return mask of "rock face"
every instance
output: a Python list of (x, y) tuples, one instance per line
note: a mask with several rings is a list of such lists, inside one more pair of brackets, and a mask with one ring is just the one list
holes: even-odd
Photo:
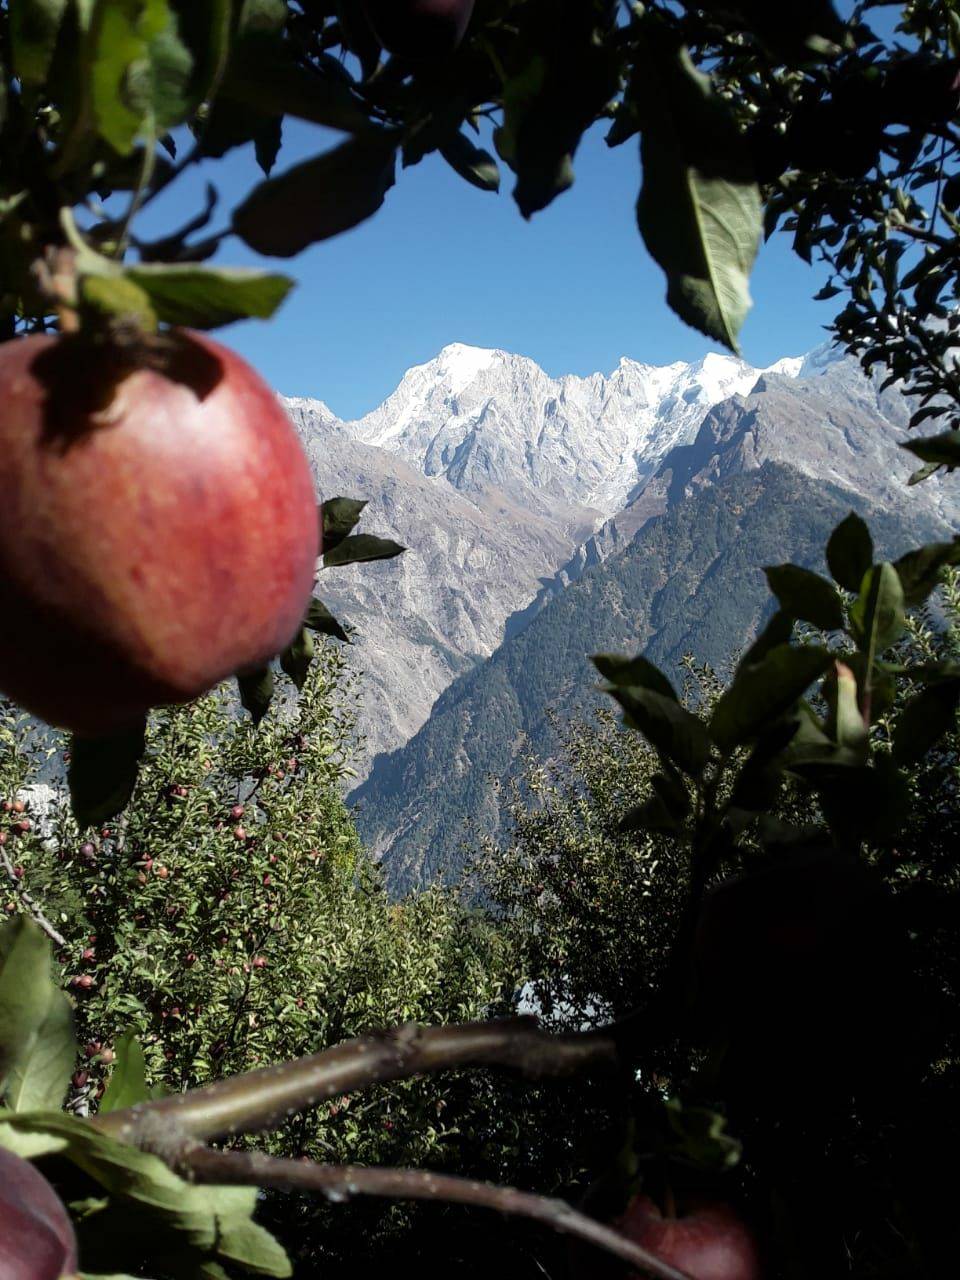
[[(322, 573), (319, 592), (338, 616), (357, 627), (354, 659), (365, 675), (360, 729), (366, 740), (356, 764), (363, 777), (374, 755), (397, 748), (421, 727), (440, 691), (499, 646), (508, 617), (517, 620), (570, 562), (590, 563), (594, 533), (605, 550), (622, 542), (631, 517), (610, 525), (674, 446), (691, 442), (708, 409), (735, 394), (750, 391), (761, 372), (730, 356), (710, 355), (697, 363), (656, 367), (624, 359), (610, 375), (551, 378), (533, 361), (518, 355), (452, 344), (431, 361), (408, 371), (395, 391), (378, 409), (354, 422), (341, 422), (321, 400), (289, 399), (284, 402), (307, 449), (320, 496), (344, 495), (371, 498), (362, 528), (395, 539), (411, 549), (395, 561)], [(797, 374), (802, 361), (781, 360), (771, 372), (784, 378)]]
[(375, 855), (383, 858), (390, 884), (398, 891), (456, 872), (470, 826), (496, 833), (501, 820), (500, 800), (489, 779), (510, 777), (525, 741), (545, 755), (552, 747), (548, 712), (564, 717), (590, 702), (595, 681), (587, 655), (607, 649), (641, 651), (669, 669), (687, 652), (722, 668), (761, 625), (772, 604), (758, 566), (789, 558), (822, 570), (822, 550), (829, 531), (852, 507), (868, 517), (882, 553), (899, 554), (920, 540), (950, 537), (957, 527), (960, 510), (955, 484), (949, 476), (908, 491), (909, 458), (900, 447), (909, 411), (898, 395), (882, 395), (849, 363), (814, 354), (797, 370), (764, 373), (749, 395), (736, 395), (705, 409), (698, 427), (658, 461), (636, 486), (627, 505), (583, 543), (533, 601), (507, 622), (508, 639), (488, 660), (457, 679), (438, 699), (429, 718), (406, 746), (377, 760), (368, 779), (352, 795), (360, 804), (359, 829)]

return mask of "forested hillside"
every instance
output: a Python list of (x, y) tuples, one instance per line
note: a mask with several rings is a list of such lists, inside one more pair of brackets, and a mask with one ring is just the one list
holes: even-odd
[(456, 681), (441, 695), (429, 720), (405, 748), (379, 761), (371, 778), (354, 792), (361, 835), (383, 859), (388, 883), (398, 892), (459, 871), (472, 826), (495, 832), (501, 819), (500, 785), (511, 773), (526, 737), (546, 756), (553, 740), (550, 716), (566, 717), (598, 695), (589, 654), (609, 650), (644, 651), (650, 659), (673, 671), (685, 653), (727, 669), (773, 606), (760, 566), (787, 560), (820, 569), (825, 538), (852, 507), (865, 515), (884, 554), (899, 554), (919, 539), (945, 533), (933, 515), (888, 513), (835, 485), (819, 483), (789, 466), (768, 462), (758, 471), (733, 475), (680, 504), (644, 527), (630, 546), (584, 574), (486, 662)]

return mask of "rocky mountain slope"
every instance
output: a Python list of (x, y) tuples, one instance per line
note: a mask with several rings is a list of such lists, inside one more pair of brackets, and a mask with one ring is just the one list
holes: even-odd
[(879, 546), (892, 555), (918, 539), (952, 535), (960, 510), (951, 480), (907, 491), (908, 461), (899, 447), (907, 412), (898, 395), (881, 397), (852, 365), (818, 357), (802, 378), (766, 373), (748, 396), (734, 396), (707, 410), (693, 438), (669, 451), (618, 514), (586, 546), (532, 606), (511, 621), (511, 637), (490, 659), (455, 681), (439, 698), (429, 719), (405, 748), (377, 760), (368, 780), (356, 791), (362, 832), (398, 890), (457, 868), (469, 824), (497, 831), (501, 808), (492, 780), (509, 777), (525, 740), (542, 752), (550, 751), (549, 712), (564, 716), (590, 701), (594, 679), (587, 655), (603, 649), (641, 650), (669, 668), (686, 652), (722, 666), (755, 630), (770, 604), (760, 566), (786, 558), (817, 565), (828, 530), (852, 507), (868, 516)]
[[(337, 614), (357, 629), (353, 658), (365, 674), (361, 729), (367, 742), (357, 761), (362, 777), (374, 755), (396, 749), (422, 725), (441, 690), (499, 646), (507, 619), (522, 613), (594, 532), (622, 510), (673, 447), (692, 441), (706, 411), (734, 394), (748, 392), (761, 372), (730, 356), (710, 355), (700, 362), (656, 367), (624, 359), (610, 375), (551, 378), (533, 361), (521, 356), (453, 344), (428, 363), (409, 370), (391, 396), (373, 412), (356, 421), (343, 422), (320, 400), (289, 399), (284, 402), (308, 450), (320, 495), (347, 494), (371, 499), (362, 527), (410, 547), (399, 560), (323, 573), (320, 592)], [(786, 378), (799, 372), (801, 360), (784, 360), (771, 371)]]

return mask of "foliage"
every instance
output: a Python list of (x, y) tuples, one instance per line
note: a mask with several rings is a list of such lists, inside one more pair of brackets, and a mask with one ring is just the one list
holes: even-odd
[[(155, 359), (170, 324), (207, 328), (274, 313), (292, 284), (286, 276), (210, 264), (225, 239), (284, 259), (375, 214), (404, 168), (437, 151), (462, 179), (487, 192), (499, 187), (497, 156), (514, 172), (514, 201), (528, 218), (569, 188), (584, 131), (607, 119), (611, 146), (639, 137), (638, 226), (679, 316), (732, 349), (749, 303), (748, 276), (761, 232), (784, 222), (802, 258), (824, 257), (845, 300), (833, 326), (839, 341), (920, 399), (914, 423), (946, 417), (948, 429), (910, 444), (926, 475), (957, 466), (957, 189), (955, 124), (960, 27), (955, 3), (905, 2), (895, 41), (871, 32), (867, 0), (843, 23), (828, 0), (792, 5), (657, 2), (620, 11), (612, 0), (478, 0), (462, 44), (387, 57), (360, 0), (148, 0), (15, 0), (0, 9), (0, 325), (5, 338), (59, 327), (126, 358)], [(922, 797), (931, 784), (944, 831), (955, 812), (957, 662), (922, 621), (902, 655), (908, 620), (959, 556), (955, 541), (884, 561), (855, 514), (836, 529), (826, 550), (832, 585), (812, 563), (785, 565), (782, 545), (765, 557), (777, 607), (704, 718), (685, 705), (646, 655), (598, 662), (631, 728), (646, 737), (657, 766), (625, 822), (670, 838), (683, 904), (672, 940), (646, 916), (633, 1007), (605, 1033), (544, 1043), (525, 1026), (475, 1028), (440, 1039), (455, 1062), (557, 1070), (616, 1057), (632, 1117), (615, 1171), (590, 1207), (608, 1219), (639, 1176), (662, 1194), (720, 1185), (747, 1204), (776, 1274), (924, 1274), (957, 1253), (955, 1213), (939, 1169), (953, 1138), (956, 1001), (955, 888), (944, 837), (931, 834)], [(0, 1052), (5, 1103), (0, 1140), (19, 1154), (45, 1160), (108, 1264), (168, 1275), (288, 1274), (284, 1250), (251, 1220), (259, 1182), (300, 1185), (290, 1167), (203, 1145), (268, 1112), (272, 1088), (302, 1083), (286, 1113), (322, 1099), (292, 1062), (263, 1077), (229, 1077), (216, 1097), (235, 1104), (191, 1134), (182, 1118), (217, 1106), (192, 1089), (170, 1111), (144, 1095), (152, 1076), (178, 1086), (287, 1051), (314, 1027), (322, 998), (325, 1034), (364, 1014), (403, 1017), (410, 1008), (463, 1015), (499, 992), (489, 934), (433, 896), (390, 913), (362, 867), (339, 799), (325, 716), (292, 743), (290, 721), (267, 711), (275, 675), (267, 667), (241, 676), (242, 699), (260, 726), (226, 721), (216, 697), (114, 741), (72, 747), (72, 805), (85, 823), (132, 802), (123, 821), (86, 841), (60, 806), (48, 838), (13, 798), (0, 851), (14, 909), (0, 948)], [(213, 231), (217, 190), (192, 219), (152, 243), (138, 235), (137, 214), (188, 167), (251, 141), (266, 176)], [(117, 1081), (93, 1121), (58, 1111), (70, 1027), (35, 930), (41, 928), (66, 957), (96, 1080), (112, 1051)], [(566, 1209), (462, 1181), (452, 1196), (526, 1213), (597, 1242), (599, 1229)], [(286, 115), (338, 130), (344, 140), (274, 177)], [(280, 658), (310, 720), (327, 661), (303, 631)], [(288, 1125), (280, 1134), (372, 1157), (342, 1104), (337, 1115)], [(339, 505), (328, 564), (398, 552), (351, 531), (359, 504)], [(529, 1163), (568, 1170), (578, 1161), (559, 1116), (534, 1137)], [(417, 1088), (380, 1095), (409, 1109), (413, 1156), (432, 1156), (435, 1136)], [(343, 1197), (384, 1171), (310, 1167), (311, 1185)], [(581, 935), (618, 964), (638, 929), (611, 940), (594, 911)], [(306, 957), (282, 945), (300, 898), (310, 907)], [(601, 1231), (603, 1244), (633, 1266), (664, 1274), (656, 1259)], [(511, 1130), (522, 1149), (525, 1134), (510, 1112), (478, 1124), (478, 1140)], [(637, 1072), (663, 1062), (674, 1096), (668, 1108)], [(244, 1187), (188, 1182), (205, 1168), (241, 1179)], [(339, 625), (314, 604), (306, 626), (336, 636)], [(575, 985), (562, 949), (551, 962), (580, 997), (590, 972)], [(658, 602), (680, 627), (679, 583)], [(144, 1032), (146, 1060), (119, 1030), (130, 1021)], [(25, 765), (18, 751), (5, 763), (12, 797)], [(395, 1079), (410, 1044), (387, 1038)], [(12, 716), (1, 729), (7, 744), (29, 733)], [(477, 1041), (476, 1058), (452, 1054), (461, 1034)], [(389, 1185), (434, 1190), (439, 1183), (407, 1176)], [(631, 895), (642, 887), (643, 858), (627, 877)], [(506, 715), (483, 729), (504, 738)], [(357, 939), (344, 973), (344, 935)]]
[[(48, 1067), (62, 1086), (73, 1072), (68, 1109), (80, 1115), (191, 1087), (326, 1048), (371, 1029), (412, 1021), (464, 1021), (494, 1012), (514, 990), (509, 951), (484, 924), (439, 889), (392, 905), (360, 848), (340, 791), (349, 761), (353, 686), (339, 649), (323, 644), (296, 701), (271, 711), (257, 727), (238, 713), (224, 688), (185, 708), (160, 712), (152, 721), (137, 789), (119, 824), (89, 834), (78, 829), (47, 754), (59, 744), (6, 705), (0, 724), (0, 791), (23, 810), (4, 831), (8, 863), (6, 912), (18, 919), (38, 911), (64, 936), (58, 969), (74, 1003), (80, 1062), (76, 1065), (68, 1021), (66, 1062), (51, 1055), (51, 1032), (44, 1041)], [(329, 1161), (458, 1164), (473, 1151), (475, 1162), (510, 1163), (515, 1136), (484, 1119), (491, 1091), (466, 1077), (385, 1085), (361, 1100), (346, 1096), (289, 1121), (265, 1143), (268, 1151)], [(355, 1231), (362, 1230), (372, 1259), (410, 1218), (385, 1209), (303, 1209), (288, 1199), (270, 1203), (272, 1225), (304, 1260), (356, 1257)], [(81, 1226), (81, 1243), (92, 1257), (103, 1224), (96, 1214)], [(62, 1094), (31, 1106), (57, 1106)], [(31, 946), (44, 946), (40, 933), (30, 933)]]
[[(383, 831), (397, 832), (391, 846), (388, 873), (395, 892), (426, 884), (439, 873), (455, 877), (464, 863), (464, 849), (476, 827), (494, 835), (503, 826), (509, 778), (516, 774), (520, 746), (525, 738), (547, 759), (557, 743), (549, 712), (568, 719), (598, 698), (587, 654), (590, 648), (609, 651), (640, 643), (647, 657), (673, 675), (686, 651), (721, 671), (766, 619), (773, 605), (758, 565), (793, 557), (806, 567), (823, 568), (823, 547), (832, 528), (856, 497), (785, 465), (768, 463), (758, 471), (725, 477), (647, 523), (628, 546), (589, 569), (483, 663), (457, 680), (441, 694), (428, 721), (403, 748), (378, 764), (352, 797), (359, 802), (358, 828), (370, 845)], [(864, 504), (879, 545), (892, 555), (906, 549), (912, 537), (930, 537), (937, 528), (918, 514), (903, 518)], [(453, 773), (442, 766), (442, 761), (467, 758), (471, 767)]]

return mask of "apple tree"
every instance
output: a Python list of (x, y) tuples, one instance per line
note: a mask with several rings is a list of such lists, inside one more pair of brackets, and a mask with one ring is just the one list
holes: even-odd
[[(12, 0), (0, 10), (0, 374), (5, 395), (0, 424), (0, 687), (28, 710), (68, 730), (74, 814), (84, 829), (113, 823), (133, 793), (154, 707), (190, 701), (232, 674), (255, 721), (267, 713), (276, 660), (293, 685), (306, 681), (315, 630), (338, 627), (312, 595), (315, 567), (399, 552), (353, 532), (360, 504), (327, 500), (319, 514), (302, 449), (268, 387), (208, 331), (276, 311), (292, 283), (285, 275), (220, 265), (233, 239), (263, 256), (287, 259), (379, 212), (401, 168), (437, 151), (457, 177), (490, 194), (508, 167), (519, 212), (529, 219), (569, 189), (583, 133), (605, 121), (610, 144), (638, 147), (638, 232), (665, 275), (667, 302), (681, 318), (732, 350), (750, 304), (749, 275), (764, 226), (792, 230), (797, 251), (831, 266), (838, 339), (919, 398), (914, 423), (956, 415), (956, 70), (960, 30), (954, 1), (906, 0), (893, 36), (874, 31), (869, 0), (843, 19), (828, 0), (791, 4), (581, 0)], [(61, 1193), (140, 1274), (289, 1273), (287, 1253), (252, 1217), (258, 1187), (470, 1204), (535, 1219), (654, 1277), (822, 1274), (849, 1259), (844, 1201), (853, 1194), (904, 1243), (901, 1253), (865, 1250), (861, 1273), (913, 1273), (957, 1252), (952, 1210), (933, 1171), (942, 1122), (937, 1087), (954, 1073), (955, 1056), (936, 1057), (927, 996), (916, 984), (915, 939), (951, 930), (950, 892), (897, 895), (874, 862), (909, 820), (907, 769), (951, 731), (960, 682), (953, 659), (900, 663), (893, 654), (909, 609), (923, 604), (958, 554), (956, 542), (923, 547), (893, 565), (876, 559), (868, 531), (852, 517), (826, 548), (833, 581), (786, 564), (767, 570), (779, 607), (703, 723), (643, 656), (598, 658), (601, 674), (659, 760), (650, 795), (629, 819), (676, 837), (685, 865), (684, 900), (658, 989), (642, 1010), (601, 1028), (552, 1036), (524, 1019), (398, 1028), (152, 1099), (132, 1039), (118, 1053), (96, 1115), (61, 1110), (77, 1060), (73, 1006), (52, 978), (47, 936), (30, 910), (15, 912), (0, 940), (0, 1145), (14, 1154), (13, 1197), (31, 1182), (17, 1159), (42, 1159)], [(707, 1201), (676, 1217), (670, 1164), (624, 1204), (646, 1136), (639, 1113), (616, 1178), (581, 1211), (525, 1191), (420, 1169), (298, 1161), (240, 1142), (353, 1091), (444, 1069), (493, 1066), (536, 1078), (605, 1070), (628, 1094), (646, 1055), (681, 1037), (696, 1069), (678, 1085), (672, 1116)], [(141, 211), (185, 171), (251, 143), (266, 177), (223, 214), (217, 197), (158, 240), (143, 236)], [(727, 1166), (726, 1123), (777, 1194), (717, 1202), (713, 1179)], [(287, 115), (337, 130), (342, 140), (275, 174)], [(852, 1122), (882, 1132), (892, 1180), (846, 1179)], [(958, 464), (956, 429), (909, 442), (926, 475)], [(245, 899), (251, 985), (272, 894)], [(788, 777), (809, 797), (809, 824), (777, 822), (776, 797)], [(165, 899), (154, 852), (138, 846), (150, 900), (147, 922)], [(53, 1228), (51, 1275), (74, 1265), (68, 1233)], [(884, 741), (878, 734), (899, 686), (912, 690)], [(196, 815), (213, 799), (180, 782)], [(919, 1095), (904, 1084), (920, 1073), (937, 1084)]]

